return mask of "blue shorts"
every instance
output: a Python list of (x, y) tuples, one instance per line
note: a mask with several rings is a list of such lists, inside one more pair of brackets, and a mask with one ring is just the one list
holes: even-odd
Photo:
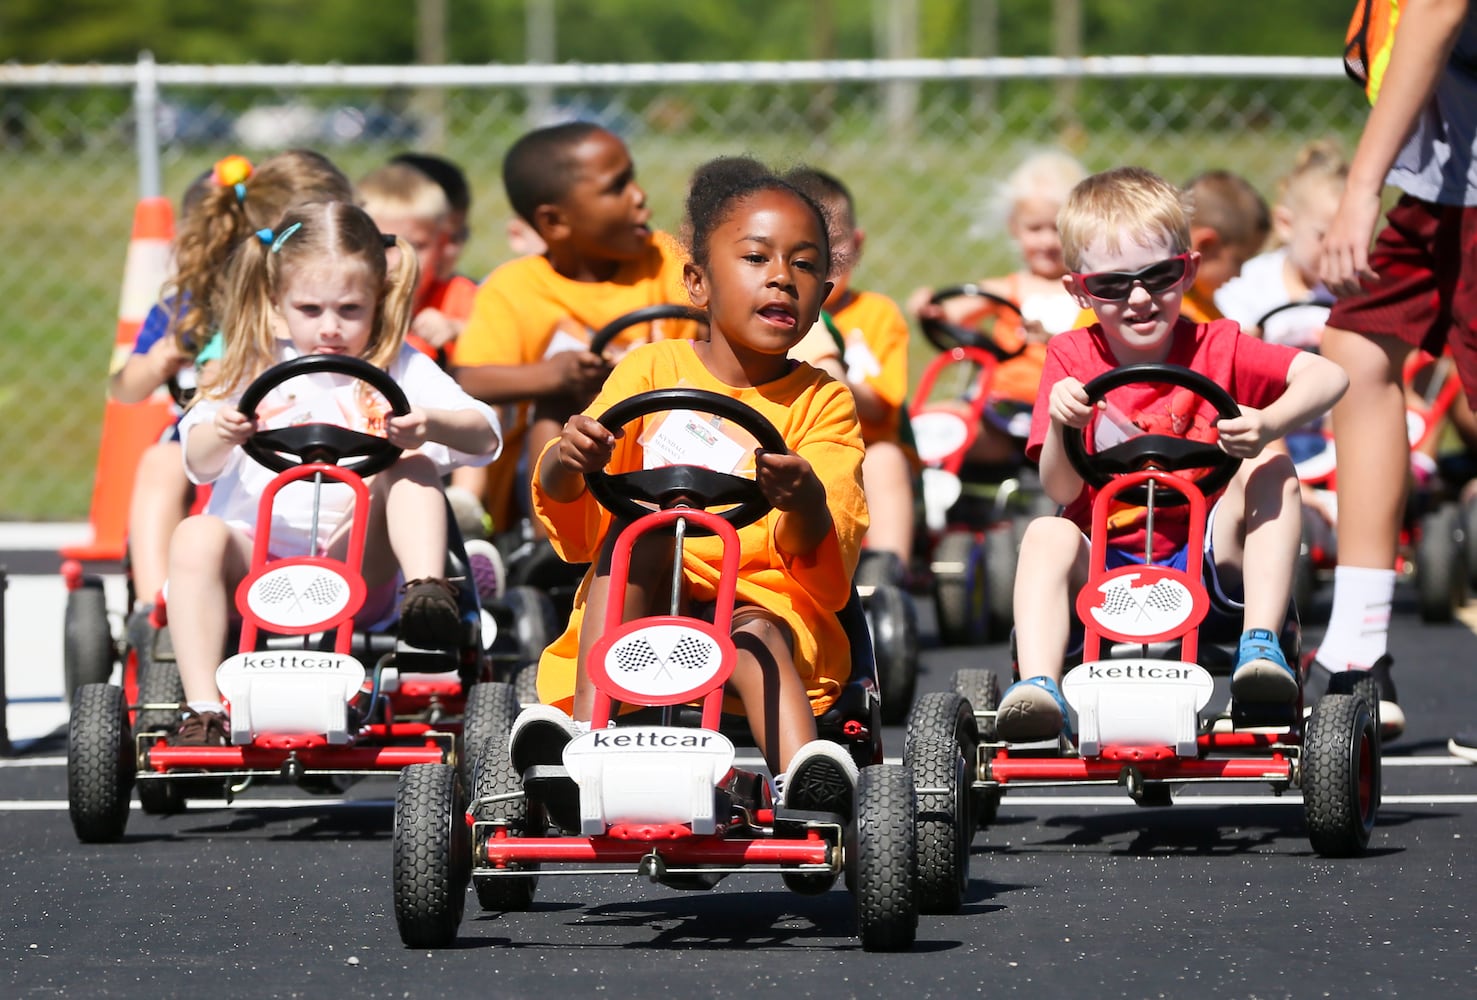
[[(1201, 567), (1203, 579), (1211, 599), (1211, 614), (1218, 613), (1240, 615), (1244, 609), (1244, 587), (1227, 588), (1221, 581), (1216, 570), (1213, 543), (1213, 527), (1219, 500), (1208, 516), (1205, 528)], [(1143, 552), (1131, 551), (1114, 546), (1108, 546), (1105, 556), (1106, 569), (1112, 570), (1131, 565), (1144, 565)], [(1188, 544), (1173, 552), (1167, 559), (1155, 560), (1153, 564), (1174, 569), (1188, 573)]]

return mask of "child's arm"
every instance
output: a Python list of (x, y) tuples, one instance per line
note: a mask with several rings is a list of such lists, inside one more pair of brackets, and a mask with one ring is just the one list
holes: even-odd
[(583, 398), (596, 393), (610, 372), (610, 365), (600, 356), (587, 351), (566, 351), (543, 360), (522, 365), (482, 365), (456, 368), (456, 379), (467, 393), (490, 404), (518, 402), (568, 394)]
[(610, 462), (617, 438), (624, 435), (612, 432), (597, 420), (584, 414), (576, 414), (566, 422), (557, 443), (546, 449), (539, 462), (538, 473), (540, 486), (549, 499), (559, 503), (569, 503), (579, 498), (586, 489), (584, 475), (604, 468)]
[(393, 443), (407, 450), (413, 450), (428, 442), (436, 442), (469, 455), (484, 455), (494, 450), (499, 444), (499, 434), (479, 409), (469, 408), (452, 410), (412, 406), (409, 413), (399, 416), (391, 416), (386, 421), (386, 436)]
[(1243, 458), (1255, 458), (1268, 443), (1281, 438), (1290, 431), (1327, 412), (1348, 387), (1348, 377), (1339, 365), (1321, 356), (1307, 352), (1299, 352), (1287, 370), (1287, 389), (1272, 403), (1263, 409), (1241, 406), (1241, 416), (1230, 420), (1222, 419), (1217, 422), (1220, 445), (1228, 454)]
[(184, 447), (184, 462), (191, 479), (200, 483), (210, 482), (221, 476), (234, 449), (244, 443), (257, 429), (256, 421), (247, 419), (235, 406), (227, 405), (217, 410), (207, 423), (203, 420), (188, 429)]
[(122, 367), (109, 378), (109, 394), (114, 401), (129, 404), (143, 401), (182, 369), (193, 362), (191, 356), (179, 349), (176, 338), (166, 335), (153, 344), (146, 353), (129, 355)]
[(805, 555), (815, 550), (830, 533), (833, 525), (824, 485), (807, 460), (792, 452), (781, 453), (757, 449), (756, 454), (756, 480), (763, 494), (773, 507), (781, 512), (775, 531), (775, 542), (782, 551), (791, 556)]
[(1078, 432), (1089, 424), (1092, 412), (1083, 384), (1078, 379), (1067, 376), (1057, 380), (1050, 389), (1048, 408), (1051, 424), (1043, 442), (1039, 462), (1039, 468), (1043, 489), (1055, 503), (1065, 506), (1076, 500), (1085, 483), (1067, 459), (1063, 445), (1063, 435)]

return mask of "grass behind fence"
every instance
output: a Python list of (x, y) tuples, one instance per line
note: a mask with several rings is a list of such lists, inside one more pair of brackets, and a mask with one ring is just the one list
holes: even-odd
[[(88, 511), (122, 271), (138, 189), (130, 154), (126, 165), (99, 170), (94, 159), (59, 150), (6, 152), (0, 212), (9, 233), (10, 261), (0, 266), (0, 301), (4, 301), (7, 372), (0, 380), (0, 444), (7, 459), (7, 474), (0, 478), (0, 519), (81, 520)], [(725, 135), (721, 129), (640, 132), (629, 139), (658, 227), (676, 230), (691, 168), (717, 154), (749, 153), (780, 167), (809, 161), (839, 174), (853, 189), (868, 240), (855, 283), (902, 299), (920, 285), (939, 286), (1014, 269), (1014, 251), (1003, 237), (976, 233), (994, 183), (1049, 134), (1039, 126), (981, 144), (935, 126), (911, 135), (887, 132), (872, 115), (858, 114), (818, 136), (795, 117), (781, 117), (775, 128)], [(1136, 161), (1180, 182), (1211, 165), (1240, 170), (1268, 196), (1304, 141), (1327, 130), (1286, 123), (1229, 134), (1224, 128), (1148, 133), (1139, 128), (1099, 129), (1088, 142), (1070, 128), (1060, 133), (1091, 170)], [(473, 234), (461, 270), (479, 279), (508, 256), (502, 232), (508, 214), (499, 179), (500, 158), (519, 128), (513, 119), (452, 134), (445, 152), (466, 168), (474, 191)], [(260, 151), (213, 148), (166, 151), (165, 193), (174, 198), (197, 172), (228, 151), (264, 155)], [(378, 165), (399, 147), (365, 146), (327, 151), (352, 179)], [(932, 351), (919, 337), (912, 350), (914, 382)]]

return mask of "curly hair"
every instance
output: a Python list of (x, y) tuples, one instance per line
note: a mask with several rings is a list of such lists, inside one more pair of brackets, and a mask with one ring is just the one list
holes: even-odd
[(700, 165), (693, 174), (686, 203), (684, 234), (690, 260), (699, 267), (707, 268), (709, 259), (709, 242), (712, 232), (728, 218), (735, 202), (759, 192), (784, 191), (794, 195), (814, 213), (823, 237), (823, 257), (828, 277), (840, 263), (833, 258), (832, 247), (837, 241), (835, 221), (825, 207), (809, 193), (756, 160), (746, 157), (719, 157)]

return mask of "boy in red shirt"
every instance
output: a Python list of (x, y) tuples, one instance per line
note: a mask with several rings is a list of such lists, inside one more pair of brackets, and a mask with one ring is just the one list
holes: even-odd
[[(1038, 461), (1045, 491), (1066, 508), (1062, 516), (1033, 520), (1023, 539), (1014, 599), (1019, 677), (998, 705), (997, 732), (1007, 742), (1045, 741), (1063, 733), (1069, 716), (1058, 686), (1072, 622), (1072, 599), (1086, 580), (1089, 563), (1088, 528), (1093, 494), (1065, 457), (1062, 439), (1090, 427), (1096, 443), (1124, 419), (1140, 428), (1166, 424), (1219, 443), (1221, 449), (1244, 460), (1234, 480), (1211, 502), (1203, 553), (1187, 553), (1186, 507), (1156, 511), (1152, 561), (1184, 568), (1189, 558), (1202, 559), (1214, 602), (1244, 618), (1231, 696), (1243, 704), (1278, 704), (1296, 700), (1300, 681), (1278, 646), (1300, 540), (1301, 516), (1298, 481), (1290, 458), (1265, 446), (1330, 409), (1348, 383), (1339, 367), (1316, 355), (1246, 337), (1226, 319), (1197, 324), (1181, 317), (1182, 299), (1194, 282), (1201, 255), (1191, 249), (1190, 228), (1179, 190), (1149, 171), (1129, 166), (1090, 177), (1072, 190), (1059, 219), (1068, 272), (1063, 283), (1098, 322), (1051, 339), (1027, 448), (1028, 457)], [(1241, 406), (1240, 418), (1217, 421), (1207, 402), (1191, 413), (1179, 408), (1185, 393), (1168, 386), (1138, 383), (1113, 391), (1099, 408), (1089, 407), (1083, 384), (1114, 368), (1149, 361), (1193, 369), (1225, 387)], [(1110, 518), (1108, 566), (1142, 562), (1148, 538), (1142, 508), (1125, 508)], [(1257, 587), (1242, 589), (1242, 566), (1255, 564)]]

